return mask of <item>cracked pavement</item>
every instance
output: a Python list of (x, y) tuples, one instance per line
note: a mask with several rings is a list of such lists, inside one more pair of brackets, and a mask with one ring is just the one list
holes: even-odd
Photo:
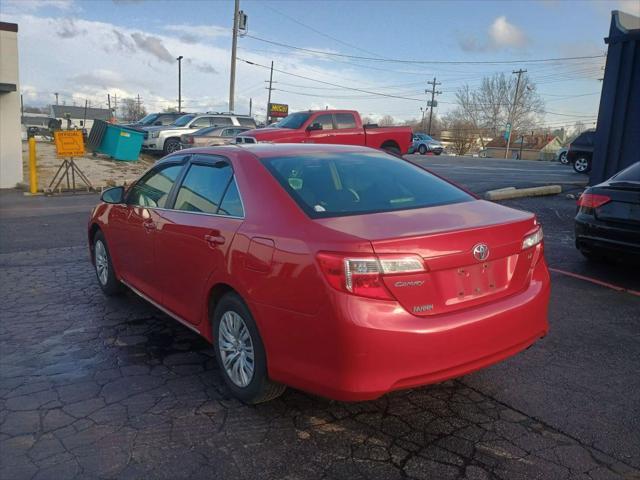
[[(640, 299), (554, 275), (550, 336), (514, 358), (486, 370), (453, 381), (388, 395), (368, 403), (338, 403), (290, 389), (275, 402), (249, 407), (232, 398), (222, 381), (211, 345), (130, 292), (118, 298), (105, 298), (100, 292), (83, 243), (87, 207), (96, 197), (82, 197), (75, 201), (48, 198), (47, 204), (65, 203), (65, 209), (23, 215), (5, 195), (0, 230), (0, 478), (15, 479), (191, 478), (224, 479), (457, 479), (640, 479), (640, 438), (638, 432), (638, 353)], [(582, 291), (594, 316), (575, 319), (566, 299)], [(602, 339), (607, 330), (591, 328), (602, 317), (613, 324), (611, 338)], [(605, 354), (581, 350), (583, 344), (600, 345)], [(25, 243), (18, 234), (30, 224), (33, 235)]]

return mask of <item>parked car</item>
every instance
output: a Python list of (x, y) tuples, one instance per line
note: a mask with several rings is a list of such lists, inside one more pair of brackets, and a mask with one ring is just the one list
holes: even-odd
[(243, 139), (238, 143), (262, 142), (279, 143), (310, 143), (356, 145), (367, 146), (382, 149), (398, 155), (407, 153), (411, 144), (412, 132), (409, 127), (379, 127), (375, 125), (363, 125), (359, 113), (352, 110), (327, 110), (313, 111), (309, 110), (292, 114), (277, 122), (277, 126), (271, 125), (265, 128), (248, 131), (240, 135)]
[(255, 123), (254, 119), (248, 116), (242, 116), (228, 113), (208, 112), (210, 113), (188, 114), (179, 117), (172, 125), (152, 127), (147, 127), (148, 135), (143, 142), (142, 149), (153, 152), (160, 152), (166, 155), (180, 149), (180, 135), (193, 133), (203, 128), (209, 127), (240, 126), (255, 128)]
[(207, 127), (190, 134), (181, 135), (180, 140), (182, 149), (198, 147), (221, 145), (232, 143), (235, 143), (236, 136), (245, 131), (251, 130), (249, 127)]
[(633, 255), (640, 256), (640, 162), (636, 162), (604, 182), (586, 189), (577, 202), (577, 214), (575, 218), (575, 238), (576, 246), (585, 257), (589, 259), (601, 258), (609, 253), (627, 253)]
[(587, 130), (574, 139), (569, 146), (567, 153), (567, 160), (573, 167), (576, 172), (587, 174), (590, 172), (592, 164), (592, 157), (594, 149), (595, 130)]
[(413, 136), (412, 150), (419, 153), (423, 155), (430, 152), (436, 155), (440, 155), (443, 152), (444, 148), (443, 144), (437, 140), (434, 139), (430, 136), (424, 133), (415, 133)]
[(187, 113), (173, 112), (161, 112), (159, 113), (151, 113), (147, 115), (141, 119), (135, 122), (124, 125), (136, 128), (141, 128), (155, 126), (164, 126), (172, 124), (176, 120)]
[(556, 153), (556, 160), (560, 162), (560, 163), (564, 165), (568, 165), (569, 161), (567, 157), (567, 152), (568, 154), (569, 147), (567, 146), (568, 147), (563, 147), (559, 149)]
[(544, 257), (542, 228), (533, 214), (481, 200), (406, 160), (372, 148), (334, 145), (248, 144), (185, 150), (163, 158), (126, 190), (119, 186), (105, 191), (90, 218), (87, 235), (100, 289), (107, 295), (116, 294), (125, 285), (212, 343), (221, 373), (231, 392), (245, 402), (256, 403), (277, 397), (287, 385), (327, 397), (347, 401), (374, 399), (389, 391), (410, 388), (463, 375), (510, 357), (546, 335), (550, 280)]

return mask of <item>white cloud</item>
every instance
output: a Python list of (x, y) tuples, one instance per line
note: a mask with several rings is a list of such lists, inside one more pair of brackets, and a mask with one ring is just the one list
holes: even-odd
[(499, 16), (489, 28), (489, 37), (492, 45), (496, 48), (512, 47), (519, 48), (523, 47), (527, 42), (526, 36), (524, 34), (518, 27), (508, 22), (505, 16)]
[(506, 49), (520, 49), (526, 47), (528, 43), (528, 38), (522, 30), (507, 20), (506, 16), (498, 16), (488, 28), (486, 36), (479, 38), (476, 36), (463, 36), (459, 38), (459, 45), (465, 51), (494, 51)]
[(38, 11), (47, 7), (65, 11), (70, 10), (74, 5), (74, 0), (2, 0), (3, 13), (21, 13)]

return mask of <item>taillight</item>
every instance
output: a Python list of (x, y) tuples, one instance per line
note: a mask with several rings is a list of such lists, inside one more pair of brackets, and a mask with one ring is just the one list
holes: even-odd
[(542, 242), (544, 237), (542, 227), (540, 227), (533, 233), (528, 235), (523, 239), (522, 248), (524, 250), (532, 247)]
[(400, 254), (359, 257), (361, 256), (336, 253), (321, 252), (317, 256), (320, 267), (330, 285), (334, 288), (341, 291), (364, 297), (388, 300), (393, 300), (393, 297), (384, 285), (383, 276), (388, 275), (413, 273), (425, 271), (424, 263), (418, 255), (404, 255)]
[(577, 204), (580, 207), (588, 208), (592, 209), (597, 208), (611, 201), (611, 197), (604, 195), (587, 193), (583, 193), (578, 199)]

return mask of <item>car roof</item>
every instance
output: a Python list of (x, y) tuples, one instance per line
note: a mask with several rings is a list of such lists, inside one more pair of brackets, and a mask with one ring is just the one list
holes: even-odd
[(181, 150), (164, 158), (157, 162), (158, 164), (170, 161), (176, 157), (181, 156), (188, 152), (190, 154), (200, 154), (217, 155), (229, 157), (237, 157), (244, 153), (248, 153), (257, 158), (266, 158), (290, 156), (335, 153), (363, 153), (380, 152), (380, 150), (362, 146), (338, 145), (316, 144), (294, 144), (280, 143), (274, 144), (265, 143), (261, 144), (243, 144), (239, 145), (233, 144), (218, 146), (204, 147)]

